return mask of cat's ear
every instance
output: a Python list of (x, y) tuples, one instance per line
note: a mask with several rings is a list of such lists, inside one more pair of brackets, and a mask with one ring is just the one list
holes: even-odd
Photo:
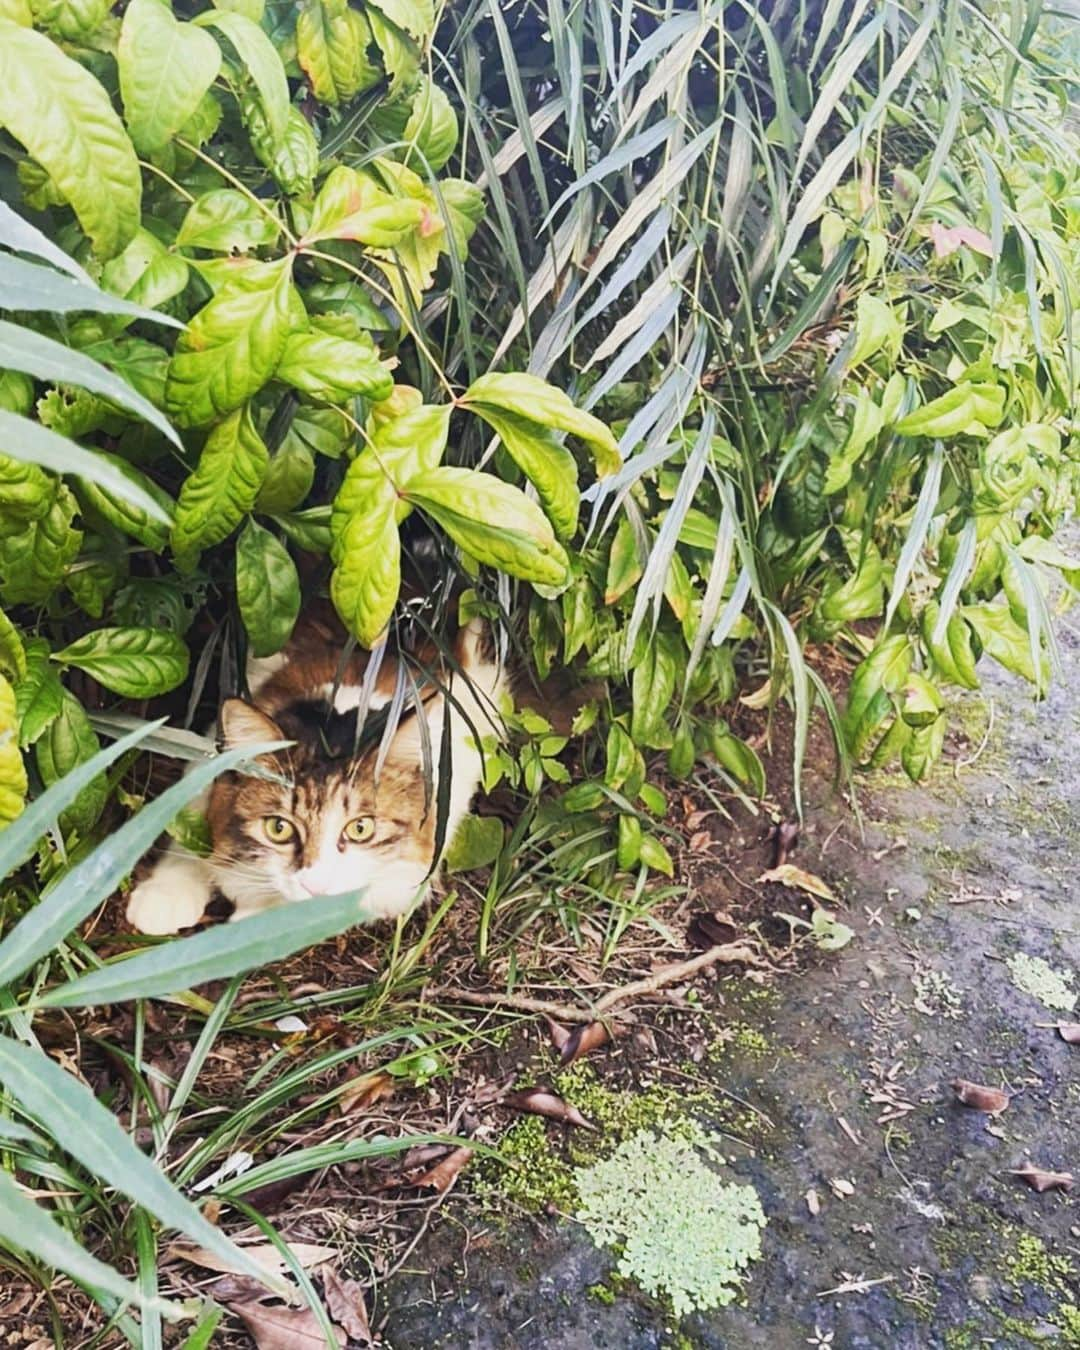
[(230, 698), (223, 703), (219, 715), (220, 736), (225, 748), (276, 742), (285, 739), (280, 728), (274, 720), (252, 705), (239, 698)]

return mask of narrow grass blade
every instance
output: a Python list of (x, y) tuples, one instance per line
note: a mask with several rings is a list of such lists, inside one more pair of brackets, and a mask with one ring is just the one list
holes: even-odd
[(39, 465), (59, 475), (72, 475), (96, 484), (133, 505), (160, 523), (171, 524), (170, 517), (152, 496), (107, 460), (37, 422), (0, 408), (0, 439), (6, 455), (18, 460)]
[(81, 266), (50, 240), (43, 232), (20, 216), (2, 200), (0, 200), (0, 244), (16, 252), (30, 254), (43, 259), (66, 272), (87, 286), (94, 286), (94, 282)]
[(284, 958), (341, 933), (374, 917), (358, 891), (329, 899), (315, 899), (296, 905), (285, 905), (247, 919), (217, 926), (111, 963), (43, 994), (37, 1001), (38, 1006), (65, 1007), (94, 1006), (171, 994), (214, 980), (225, 979)]
[(46, 1210), (24, 1194), (7, 1172), (0, 1171), (0, 1241), (16, 1251), (29, 1253), (46, 1265), (63, 1272), (84, 1286), (99, 1289), (129, 1304), (142, 1305), (144, 1301), (139, 1289), (80, 1245)]
[(955, 612), (961, 591), (974, 562), (977, 540), (977, 529), (975, 519), (971, 518), (965, 524), (958, 540), (956, 552), (941, 594), (939, 614), (931, 640), (936, 644), (944, 640), (948, 624)]
[[(30, 910), (0, 944), (0, 986), (7, 985), (63, 940), (95, 907), (109, 897), (184, 805), (222, 773), (287, 745), (286, 741), (232, 750), (192, 769), (185, 777), (148, 805), (62, 877), (34, 909)], [(82, 768), (87, 769), (98, 763), (98, 756)], [(69, 782), (74, 773), (60, 782)]]
[(883, 623), (883, 632), (887, 632), (913, 572), (918, 556), (925, 542), (932, 518), (938, 501), (944, 464), (944, 449), (941, 441), (937, 441), (927, 466), (923, 484), (913, 513), (911, 525), (897, 561), (892, 588)]
[[(8, 876), (31, 856), (39, 841), (63, 811), (69, 807), (86, 787), (113, 763), (164, 725), (163, 719), (153, 722), (140, 722), (113, 745), (100, 751), (89, 760), (70, 771), (30, 805), (23, 812), (0, 836), (0, 876)], [(0, 944), (0, 962), (5, 945)]]
[(138, 1148), (109, 1109), (97, 1101), (93, 1091), (41, 1051), (20, 1044), (9, 1037), (0, 1037), (0, 1080), (23, 1109), (43, 1126), (62, 1148), (93, 1173), (146, 1210), (167, 1227), (177, 1229), (265, 1284), (269, 1283), (266, 1270), (240, 1250), (168, 1181), (161, 1169)]
[(45, 381), (78, 385), (115, 402), (135, 413), (151, 424), (178, 447), (182, 449), (179, 437), (161, 412), (120, 377), (87, 356), (43, 335), (0, 319), (0, 367), (17, 371)]

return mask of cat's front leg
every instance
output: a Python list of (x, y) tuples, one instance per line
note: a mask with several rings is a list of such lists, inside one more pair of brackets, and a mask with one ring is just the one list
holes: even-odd
[(133, 888), (128, 898), (126, 913), (128, 921), (138, 930), (149, 935), (167, 935), (192, 926), (201, 919), (213, 895), (214, 885), (211, 869), (204, 860), (173, 843), (152, 866), (147, 876)]

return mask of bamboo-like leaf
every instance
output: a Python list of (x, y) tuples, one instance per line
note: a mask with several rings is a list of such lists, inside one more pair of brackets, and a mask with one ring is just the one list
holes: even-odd
[(939, 644), (944, 640), (949, 623), (955, 613), (960, 594), (973, 565), (977, 544), (977, 526), (974, 518), (968, 518), (961, 532), (954, 557), (941, 594), (939, 615), (931, 639), (932, 643)]
[(75, 277), (19, 258), (0, 254), (0, 293), (4, 296), (5, 308), (15, 311), (86, 312), (117, 314), (182, 329), (183, 324), (171, 316), (112, 295), (91, 284), (86, 284)]
[(295, 952), (312, 947), (374, 917), (372, 910), (359, 891), (340, 896), (314, 899), (299, 905), (285, 904), (261, 914), (175, 940), (105, 966), (44, 993), (37, 1002), (42, 1006), (63, 1007), (95, 1006), (176, 993), (210, 981), (227, 978), (283, 959)]
[[(260, 755), (282, 747), (283, 742), (268, 745), (238, 748), (194, 767), (183, 779), (145, 807), (79, 863), (72, 867), (0, 942), (0, 987), (10, 983), (63, 940), (91, 911), (107, 899), (184, 805), (223, 772), (234, 770)], [(35, 804), (35, 808), (48, 799), (66, 806), (103, 766), (116, 758), (119, 750), (142, 739), (142, 730), (78, 767)], [(8, 862), (9, 838), (0, 836), (0, 866)], [(25, 839), (25, 816), (10, 828), (8, 836), (21, 829)], [(77, 792), (66, 791), (75, 780)], [(148, 731), (161, 724), (150, 724)]]
[(892, 586), (882, 626), (883, 632), (888, 630), (914, 569), (916, 561), (925, 541), (938, 501), (944, 464), (944, 447), (938, 440), (927, 465), (921, 490), (913, 514), (911, 523), (897, 562)]
[(169, 1182), (157, 1164), (137, 1147), (110, 1109), (98, 1102), (92, 1090), (38, 1049), (23, 1045), (8, 1036), (0, 1036), (0, 1080), (22, 1109), (38, 1121), (53, 1139), (88, 1169), (135, 1202), (168, 1227), (175, 1228), (234, 1264), (235, 1268), (267, 1285), (274, 1285), (265, 1268), (236, 1246)]

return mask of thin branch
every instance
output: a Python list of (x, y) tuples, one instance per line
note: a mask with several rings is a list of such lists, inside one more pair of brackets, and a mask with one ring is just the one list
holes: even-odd
[(441, 986), (426, 991), (428, 997), (483, 1007), (493, 1007), (546, 1015), (558, 1021), (590, 1022), (601, 1019), (606, 1012), (621, 1002), (655, 993), (666, 986), (686, 979), (716, 964), (741, 963), (761, 969), (774, 969), (773, 965), (762, 959), (747, 943), (738, 942), (714, 947), (688, 960), (664, 966), (649, 976), (608, 992), (589, 1008), (546, 1000), (518, 994), (473, 991)]

